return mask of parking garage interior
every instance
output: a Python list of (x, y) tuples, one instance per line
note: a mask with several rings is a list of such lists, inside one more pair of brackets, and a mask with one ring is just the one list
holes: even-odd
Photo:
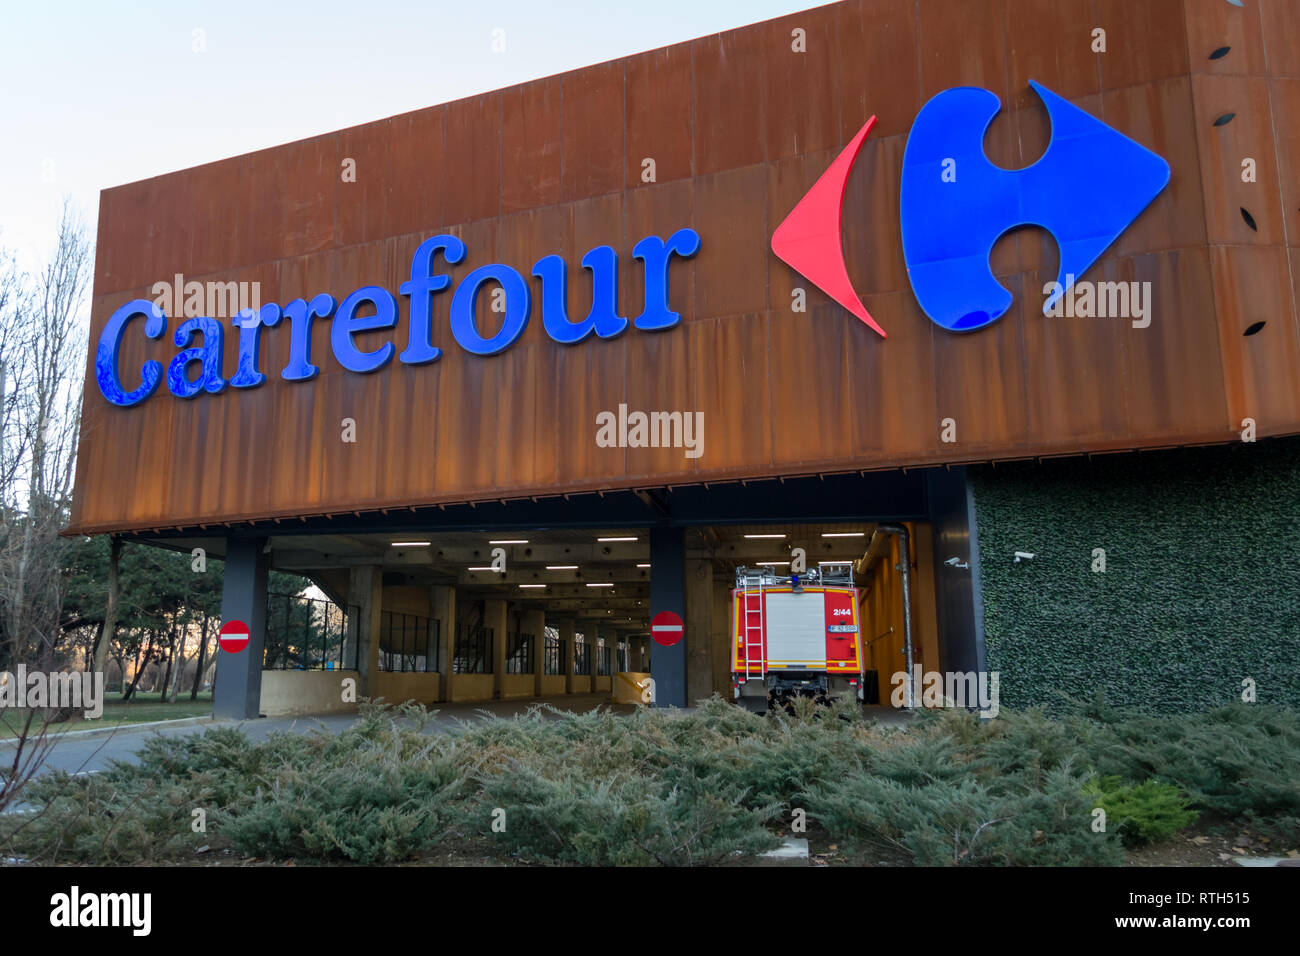
[[(969, 525), (964, 523), (965, 477), (958, 468), (748, 482), (435, 508), (324, 516), (227, 529), (217, 538), (213, 528), (161, 530), (145, 539), (176, 549), (202, 548), (228, 561), (223, 619), (251, 620), (260, 670), (224, 656), (215, 683), (219, 710), (223, 678), (242, 687), (242, 716), (350, 710), (358, 695), (427, 704), (597, 694), (646, 704), (646, 678), (654, 678), (656, 704), (684, 706), (716, 693), (731, 699), (731, 612), (737, 567), (765, 567), (788, 575), (794, 549), (803, 548), (808, 565), (851, 562), (858, 591), (867, 703), (887, 703), (893, 675), (905, 671), (906, 634), (910, 626), (914, 665), (933, 670), (974, 668), (979, 652), (971, 594)], [(650, 618), (665, 608), (683, 616), (685, 637), (677, 646), (661, 646), (651, 639)], [(267, 592), (267, 574), (271, 569), (302, 576), (314, 585), (296, 596)], [(910, 580), (910, 616), (904, 613), (902, 576), (905, 546)], [(339, 691), (351, 677), (353, 694)]]

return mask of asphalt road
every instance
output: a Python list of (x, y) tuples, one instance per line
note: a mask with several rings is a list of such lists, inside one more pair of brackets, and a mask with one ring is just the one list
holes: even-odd
[[(325, 715), (267, 718), (238, 722), (228, 721), (178, 722), (178, 726), (139, 728), (126, 725), (106, 734), (87, 736), (71, 734), (59, 738), (54, 742), (40, 773), (56, 769), (72, 773), (94, 773), (106, 769), (113, 760), (129, 761), (152, 735), (171, 736), (201, 733), (206, 729), (221, 726), (238, 727), (253, 740), (260, 740), (275, 732), (306, 733), (316, 729), (336, 734), (358, 720), (354, 714), (329, 714)], [(458, 721), (470, 721), (487, 717), (507, 717), (526, 712), (529, 706), (540, 701), (520, 700), (437, 705), (436, 714), (427, 727), (428, 732), (439, 732), (455, 726)], [(626, 704), (610, 705), (607, 693), (549, 698), (539, 702), (551, 704), (561, 711), (585, 712), (602, 705), (619, 712), (630, 712), (635, 705)], [(14, 749), (11, 741), (0, 741), (0, 762), (11, 761)]]

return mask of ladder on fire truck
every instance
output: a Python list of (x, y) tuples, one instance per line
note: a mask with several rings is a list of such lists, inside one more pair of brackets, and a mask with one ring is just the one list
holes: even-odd
[[(743, 588), (741, 605), (743, 645), (745, 653), (745, 673), (747, 680), (756, 677), (761, 680), (766, 678), (766, 661), (764, 649), (764, 573), (746, 573), (742, 579)], [(759, 670), (758, 676), (752, 673), (752, 668), (756, 665)]]

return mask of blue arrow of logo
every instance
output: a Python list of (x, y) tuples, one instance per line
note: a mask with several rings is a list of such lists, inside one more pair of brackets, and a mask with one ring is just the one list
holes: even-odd
[(904, 256), (914, 294), (923, 311), (938, 325), (953, 331), (970, 331), (992, 324), (1008, 310), (1014, 298), (993, 276), (988, 259), (999, 236), (1019, 226), (1038, 225), (1053, 234), (1061, 256), (1057, 290), (1044, 305), (1046, 313), (1164, 188), (1170, 179), (1170, 165), (1162, 158), (1034, 81), (1029, 82), (1049, 112), (1052, 139), (1040, 160), (1022, 170), (1005, 170), (991, 164), (983, 152), (984, 134), (1001, 107), (999, 98), (988, 90), (971, 87), (949, 89), (933, 97), (920, 111), (910, 131), (903, 163), (900, 212)]

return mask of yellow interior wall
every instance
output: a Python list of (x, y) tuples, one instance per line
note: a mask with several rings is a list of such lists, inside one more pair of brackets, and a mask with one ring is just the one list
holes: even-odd
[[(876, 671), (881, 703), (888, 704), (895, 687), (891, 682), (892, 675), (905, 671), (906, 664), (901, 572), (897, 568), (900, 562), (900, 538), (891, 536), (885, 553), (857, 584), (862, 591), (859, 617), (865, 651), (864, 668)], [(913, 643), (914, 663), (926, 670), (939, 670), (937, 623), (934, 588), (931, 529), (927, 524), (909, 523)]]

